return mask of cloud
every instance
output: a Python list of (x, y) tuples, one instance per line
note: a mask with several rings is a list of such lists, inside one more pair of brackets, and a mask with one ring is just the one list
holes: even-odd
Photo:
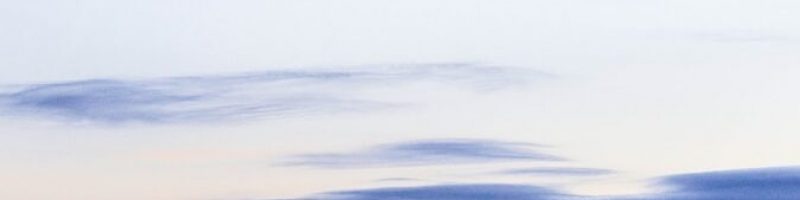
[(511, 175), (536, 175), (559, 176), (590, 176), (607, 175), (615, 172), (612, 170), (606, 169), (590, 168), (568, 167), (536, 167), (534, 168), (525, 168), (505, 170), (497, 172), (494, 174)]
[(368, 66), (344, 69), (282, 70), (232, 75), (201, 76), (138, 80), (85, 80), (69, 82), (31, 85), (17, 90), (0, 92), (0, 112), (6, 116), (14, 116), (21, 114), (90, 122), (188, 122), (294, 116), (341, 112), (370, 111), (394, 106), (405, 102), (392, 102), (388, 100), (376, 100), (365, 97), (359, 91), (370, 89), (391, 90), (393, 86), (422, 82), (449, 85), (480, 91), (491, 91), (515, 85), (522, 85), (533, 79), (550, 76), (540, 72), (485, 65), (456, 63), (452, 64), (431, 64), (384, 66)]
[(673, 188), (666, 192), (650, 195), (652, 200), (680, 200), (684, 199), (701, 200), (792, 200), (800, 198), (800, 167), (780, 167), (776, 168), (766, 168), (722, 171), (706, 172), (668, 176), (664, 178), (659, 182), (663, 185)]
[(153, 106), (161, 104), (171, 104), (188, 101), (204, 97), (198, 96), (163, 93), (138, 84), (111, 80), (89, 80), (85, 81), (40, 85), (11, 94), (2, 95), (7, 105), (20, 110), (58, 115), (68, 117), (81, 117), (91, 119), (114, 120), (124, 120), (131, 119), (146, 120), (157, 119), (163, 115)]
[[(340, 200), (468, 200), (474, 199), (489, 200), (499, 199), (508, 200), (794, 200), (800, 198), (800, 167), (776, 167), (774, 168), (764, 168), (706, 172), (672, 175), (658, 178), (658, 186), (668, 186), (670, 189), (659, 192), (636, 195), (616, 196), (587, 196), (565, 193), (549, 187), (521, 184), (483, 183), (461, 184), (448, 184), (396, 187), (386, 187), (366, 189), (336, 191), (321, 193), (309, 199)], [(566, 171), (583, 171), (581, 170), (562, 170)]]
[(290, 157), (286, 164), (291, 165), (307, 166), (325, 168), (346, 168), (385, 167), (412, 166), (464, 164), (509, 161), (560, 161), (565, 159), (556, 156), (535, 151), (530, 148), (537, 145), (522, 143), (515, 143), (487, 140), (465, 139), (442, 139), (438, 140), (429, 140), (380, 145), (356, 152), (346, 153), (308, 154)]
[(569, 199), (570, 195), (565, 195), (549, 189), (535, 186), (510, 184), (453, 184), (451, 185), (440, 185), (405, 187), (395, 187), (357, 190), (334, 192), (322, 194), (318, 199), (335, 200), (466, 200), (470, 199), (481, 200), (552, 200)]
[(226, 120), (254, 117), (275, 117), (340, 111), (378, 108), (382, 103), (343, 98), (322, 94), (310, 94), (275, 91), (260, 91), (256, 88), (243, 88), (236, 86), (227, 91), (219, 85), (205, 86), (201, 83), (189, 85), (181, 81), (174, 83), (158, 83), (104, 80), (91, 80), (74, 82), (40, 85), (13, 93), (0, 96), (4, 109), (13, 113), (32, 114), (36, 116), (52, 117), (67, 120), (116, 123), (121, 122), (180, 122)]

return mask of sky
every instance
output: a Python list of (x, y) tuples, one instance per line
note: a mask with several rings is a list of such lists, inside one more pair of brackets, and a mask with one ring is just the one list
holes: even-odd
[(800, 117), (800, 56), (800, 26), (796, 26), (798, 1), (708, 0), (591, 0), (560, 1), (406, 0), (179, 1), (175, 0), (108, 1), (94, 0), (0, 0), (0, 199), (240, 200), (303, 199), (342, 200), (557, 199), (609, 199), (786, 200), (800, 197), (800, 138), (796, 134)]

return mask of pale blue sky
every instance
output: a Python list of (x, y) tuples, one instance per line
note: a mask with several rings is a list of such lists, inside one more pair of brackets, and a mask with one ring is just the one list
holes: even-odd
[(418, 199), (470, 197), (488, 199), (632, 199), (725, 199), (744, 192), (771, 200), (791, 199), (800, 188), (798, 170), (800, 103), (800, 26), (795, 25), (800, 1), (711, 0), (577, 0), (490, 1), (472, 0), (212, 1), (0, 0), (0, 199), (262, 199), (320, 197), (324, 199)]
[(0, 65), (7, 69), (0, 79), (5, 83), (103, 77), (143, 77), (250, 71), (278, 67), (420, 62), (453, 62), (476, 61), (520, 65), (578, 73), (629, 64), (667, 64), (674, 63), (719, 62), (730, 56), (754, 58), (761, 56), (789, 53), (797, 47), (798, 27), (792, 25), (798, 15), (792, 9), (800, 5), (795, 1), (726, 1), (720, 0), (630, 1), (622, 0), (580, 1), (509, 1), (491, 2), (474, 0), (460, 1), (373, 1), (355, 0), (333, 1), (204, 1), (112, 1), (90, 0), (52, 1), (6, 1), (0, 9), (0, 42), (4, 48), (0, 52)]

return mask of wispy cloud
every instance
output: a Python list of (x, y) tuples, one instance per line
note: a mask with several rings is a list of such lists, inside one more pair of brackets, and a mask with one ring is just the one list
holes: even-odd
[(533, 144), (504, 142), (489, 140), (465, 139), (439, 139), (379, 145), (359, 151), (346, 153), (305, 154), (291, 157), (285, 164), (292, 165), (328, 168), (345, 168), (386, 167), (435, 165), (443, 165), (511, 161), (560, 161), (564, 158), (537, 151), (531, 148), (538, 146)]
[(492, 200), (554, 200), (569, 199), (570, 197), (550, 189), (539, 187), (526, 185), (506, 184), (455, 184), (451, 185), (439, 185), (408, 187), (395, 187), (345, 191), (322, 194), (320, 199), (335, 200), (465, 200), (469, 199)]
[(535, 167), (531, 168), (526, 168), (512, 169), (499, 171), (492, 174), (509, 175), (532, 175), (555, 176), (593, 176), (606, 175), (615, 173), (615, 171), (607, 169), (592, 168), (570, 167)]
[(225, 120), (258, 117), (279, 117), (351, 111), (368, 111), (403, 103), (375, 100), (361, 97), (358, 92), (364, 89), (390, 89), (395, 85), (423, 82), (452, 85), (479, 91), (495, 90), (513, 85), (524, 84), (531, 80), (549, 76), (539, 72), (474, 64), (420, 64), (422, 65), (367, 66), (358, 68), (272, 71), (234, 75), (183, 77), (143, 80), (86, 80), (70, 82), (30, 85), (19, 90), (0, 93), (0, 111), (8, 115), (26, 114), (37, 116), (53, 117), (70, 120), (97, 122), (188, 122)]
[(266, 87), (264, 91), (254, 88), (242, 88), (245, 86), (225, 85), (202, 85), (214, 83), (202, 83), (192, 84), (179, 81), (174, 83), (166, 82), (147, 82), (104, 80), (90, 80), (75, 82), (39, 85), (17, 92), (0, 96), (4, 110), (14, 113), (31, 114), (35, 116), (54, 117), (66, 120), (116, 123), (121, 122), (180, 122), (226, 120), (254, 117), (273, 117), (319, 113), (319, 112), (352, 111), (363, 109), (374, 109), (386, 104), (355, 99), (349, 99), (318, 93), (289, 92), (269, 90), (273, 87)]

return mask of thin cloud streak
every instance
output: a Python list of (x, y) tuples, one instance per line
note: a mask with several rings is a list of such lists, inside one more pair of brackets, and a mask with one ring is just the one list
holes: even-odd
[(531, 168), (526, 168), (512, 169), (499, 171), (492, 174), (505, 175), (531, 175), (554, 176), (594, 176), (607, 175), (615, 173), (615, 171), (607, 169), (592, 168), (570, 167), (535, 167)]
[(408, 187), (395, 187), (371, 189), (346, 191), (328, 193), (321, 195), (320, 199), (335, 200), (436, 200), (463, 200), (470, 199), (493, 200), (565, 200), (569, 198), (568, 196), (547, 188), (526, 185), (504, 184), (455, 184), (451, 185), (439, 185)]
[(183, 77), (143, 80), (86, 80), (70, 82), (32, 85), (17, 90), (0, 93), (0, 113), (5, 116), (26, 115), (55, 118), (65, 120), (110, 123), (133, 122), (163, 123), (168, 122), (201, 122), (240, 119), (284, 117), (344, 112), (370, 111), (393, 107), (405, 103), (367, 99), (359, 91), (370, 89), (390, 90), (392, 86), (423, 82), (456, 86), (480, 92), (496, 90), (517, 85), (524, 85), (535, 79), (551, 77), (545, 73), (504, 67), (457, 63), (384, 66), (367, 66), (358, 68), (272, 71), (232, 75)]
[(440, 165), (469, 164), (492, 162), (525, 161), (562, 161), (566, 159), (537, 151), (530, 148), (537, 146), (532, 144), (503, 142), (490, 140), (464, 139), (440, 139), (406, 142), (380, 145), (354, 152), (346, 153), (307, 154), (290, 157), (284, 164), (291, 166), (304, 166), (321, 168), (340, 169), (384, 167), (394, 167)]

